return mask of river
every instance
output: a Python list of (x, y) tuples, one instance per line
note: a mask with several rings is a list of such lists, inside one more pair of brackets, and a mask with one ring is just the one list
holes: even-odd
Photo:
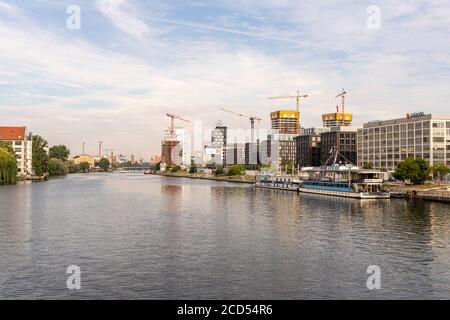
[[(145, 175), (139, 172), (127, 174), (76, 174), (42, 183), (24, 183), (0, 188), (0, 298), (11, 299), (279, 299), (403, 299), (411, 298), (450, 299), (450, 204), (399, 200), (357, 200), (262, 189), (243, 184)], [(67, 268), (70, 264), (81, 268), (81, 290), (70, 290), (66, 288)], [(380, 266), (381, 290), (369, 290), (366, 284), (367, 268), (372, 265)]]

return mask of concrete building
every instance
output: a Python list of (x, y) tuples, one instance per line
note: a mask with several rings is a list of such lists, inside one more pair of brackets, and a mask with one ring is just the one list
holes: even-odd
[(289, 110), (280, 110), (272, 112), (270, 115), (271, 119), (271, 126), (272, 130), (277, 130), (281, 134), (291, 134), (298, 135), (300, 132), (299, 115), (299, 111)]
[(329, 132), (329, 128), (308, 128), (303, 130), (303, 134), (294, 138), (296, 145), (296, 159), (295, 164), (301, 167), (321, 166), (321, 133), (325, 132)]
[(450, 116), (442, 116), (420, 113), (414, 113), (403, 118), (380, 121), (372, 121), (364, 124), (362, 129), (358, 131), (358, 166), (372, 165), (376, 169), (381, 169), (394, 170), (399, 162), (408, 158), (424, 158), (431, 166), (440, 164), (445, 165), (450, 167)]
[[(173, 140), (174, 155), (172, 160), (174, 165), (186, 166), (190, 165), (191, 161), (191, 148), (189, 132), (186, 129), (177, 127), (178, 128), (174, 128)], [(161, 152), (162, 156), (162, 160), (168, 165), (171, 163), (170, 154), (171, 139), (170, 128), (168, 128), (164, 131)]]
[(350, 126), (352, 125), (353, 115), (349, 113), (340, 113), (338, 112), (334, 113), (322, 114), (323, 127), (333, 127), (346, 126)]
[[(289, 163), (296, 164), (296, 144), (294, 139), (299, 135), (295, 134), (287, 134), (277, 133), (276, 131), (268, 135), (268, 144), (271, 145), (269, 155), (272, 160), (274, 165), (279, 166)], [(275, 148), (271, 146), (275, 144)], [(275, 151), (277, 154), (273, 154)]]
[(92, 168), (95, 166), (95, 159), (93, 156), (82, 154), (84, 155), (78, 155), (73, 158), (73, 160), (74, 164), (78, 165), (84, 162), (88, 163), (91, 169)]
[(34, 174), (33, 170), (32, 161), (32, 134), (26, 132), (26, 127), (0, 127), (0, 141), (10, 143), (16, 155), (18, 171), (18, 175), (22, 177), (29, 177)]
[(245, 159), (246, 144), (244, 143), (235, 143), (233, 144), (228, 144), (224, 147), (225, 155), (225, 159), (224, 166), (229, 166), (237, 164), (240, 164), (245, 165)]
[(211, 135), (211, 144), (210, 148), (213, 149), (221, 149), (220, 155), (215, 153), (218, 153), (216, 152), (212, 152), (214, 153), (209, 156), (211, 156), (211, 160), (210, 161), (215, 164), (222, 164), (225, 162), (225, 158), (226, 156), (224, 146), (226, 146), (227, 142), (227, 127), (223, 125), (222, 121), (218, 121), (216, 125), (215, 129), (212, 130)]
[(356, 165), (357, 163), (357, 128), (351, 127), (331, 127), (329, 132), (321, 132), (321, 162), (323, 165), (327, 164), (327, 160), (330, 158), (332, 150), (337, 150), (341, 156), (336, 160), (343, 163), (350, 162)]

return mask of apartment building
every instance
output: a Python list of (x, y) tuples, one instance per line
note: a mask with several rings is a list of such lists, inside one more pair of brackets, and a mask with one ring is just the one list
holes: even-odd
[(32, 158), (32, 134), (26, 132), (26, 127), (0, 127), (0, 141), (10, 143), (15, 153), (16, 159), (17, 159), (18, 175), (22, 177), (29, 177), (33, 175)]
[(302, 167), (313, 167), (321, 165), (321, 133), (325, 132), (329, 132), (330, 128), (307, 128), (303, 130), (301, 135), (294, 138), (296, 146), (296, 164)]
[(440, 164), (450, 166), (450, 116), (443, 116), (420, 113), (407, 114), (404, 118), (380, 121), (372, 121), (364, 124), (362, 129), (358, 131), (358, 166), (372, 165), (376, 169), (394, 170), (399, 162), (408, 158), (424, 158), (431, 166)]

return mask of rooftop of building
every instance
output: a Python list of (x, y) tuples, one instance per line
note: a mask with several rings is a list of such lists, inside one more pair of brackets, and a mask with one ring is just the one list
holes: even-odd
[(25, 138), (26, 131), (26, 127), (22, 127), (4, 126), (5, 127), (0, 127), (0, 140), (24, 140)]
[(401, 124), (413, 122), (432, 120), (443, 120), (450, 121), (450, 115), (436, 115), (420, 113), (415, 113), (411, 114), (407, 114), (405, 117), (401, 118), (392, 119), (386, 120), (377, 120), (368, 122), (364, 124), (363, 123), (363, 128), (368, 128), (381, 126), (388, 125)]

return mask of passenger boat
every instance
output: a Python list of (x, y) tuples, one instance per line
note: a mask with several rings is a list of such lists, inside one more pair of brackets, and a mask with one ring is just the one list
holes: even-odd
[(287, 175), (277, 175), (265, 174), (261, 174), (256, 176), (256, 181), (254, 185), (255, 187), (262, 188), (282, 190), (291, 191), (298, 191), (299, 185), (300, 185), (300, 181), (298, 177)]
[(362, 170), (347, 160), (347, 164), (336, 163), (339, 155), (332, 150), (330, 153), (334, 159), (333, 164), (320, 167), (310, 167), (302, 168), (298, 176), (261, 174), (256, 176), (255, 187), (262, 188), (266, 188), (282, 190), (295, 191), (306, 193), (326, 195), (362, 199), (386, 199), (390, 198), (390, 191), (384, 186), (383, 179), (384, 172), (373, 170)]
[(384, 186), (382, 177), (384, 173), (379, 171), (371, 170), (360, 170), (360, 168), (352, 165), (336, 165), (327, 167), (313, 168), (304, 168), (301, 173), (302, 177), (298, 190), (300, 192), (345, 197), (363, 199), (385, 199), (390, 198), (390, 193)]

